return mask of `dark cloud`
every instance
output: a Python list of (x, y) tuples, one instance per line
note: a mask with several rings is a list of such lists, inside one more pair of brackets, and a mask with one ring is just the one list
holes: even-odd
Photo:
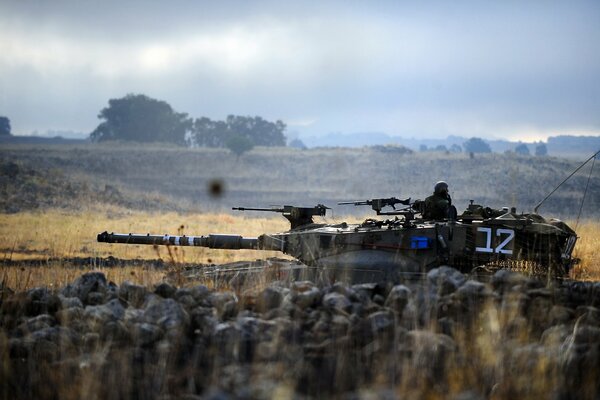
[(505, 135), (512, 134), (543, 135), (570, 132), (600, 133), (600, 52), (596, 51), (600, 37), (600, 2), (435, 2), (423, 3), (401, 2), (260, 2), (122, 2), (26, 2), (9, 0), (0, 3), (0, 113), (10, 116), (15, 132), (52, 129), (71, 129), (89, 132), (97, 125), (97, 112), (111, 99), (134, 91), (169, 101), (176, 109), (197, 116), (221, 118), (230, 113), (261, 115), (271, 119), (284, 119), (297, 130), (313, 135), (333, 131), (381, 131), (392, 134), (436, 136), (451, 134)]

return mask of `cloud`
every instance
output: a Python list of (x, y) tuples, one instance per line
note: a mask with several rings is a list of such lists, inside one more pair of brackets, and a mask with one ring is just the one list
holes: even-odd
[[(218, 5), (202, 2), (149, 3), (145, 2), (65, 2), (39, 3), (7, 1), (0, 6), (0, 110), (11, 117), (15, 130), (58, 128), (90, 130), (97, 124), (96, 115), (109, 99), (136, 91), (169, 101), (178, 111), (218, 118), (230, 113), (253, 114), (289, 121), (289, 125), (313, 134), (341, 131), (382, 131), (392, 134), (437, 136), (449, 133), (494, 135), (500, 132), (567, 130), (599, 131), (600, 127), (600, 55), (596, 48), (600, 38), (600, 5), (595, 2), (556, 3), (552, 2), (507, 2), (488, 4), (477, 2), (433, 2), (426, 5), (400, 2), (346, 3), (229, 2)], [(41, 99), (52, 99), (52, 104), (45, 104)]]

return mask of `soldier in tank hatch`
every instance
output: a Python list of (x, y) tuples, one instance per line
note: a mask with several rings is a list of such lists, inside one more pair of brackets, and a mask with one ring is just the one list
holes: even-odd
[(443, 181), (438, 181), (435, 185), (433, 194), (425, 199), (424, 204), (423, 218), (431, 220), (439, 220), (447, 218), (449, 210), (452, 204), (451, 198), (448, 192), (448, 184)]

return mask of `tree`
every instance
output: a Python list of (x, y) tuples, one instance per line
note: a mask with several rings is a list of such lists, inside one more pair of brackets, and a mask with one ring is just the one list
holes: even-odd
[(547, 147), (543, 142), (538, 142), (540, 143), (536, 145), (535, 150), (535, 155), (538, 156), (545, 156), (548, 154)]
[(308, 148), (306, 146), (300, 139), (296, 138), (292, 140), (291, 140), (289, 144), (288, 145), (289, 147), (304, 150)]
[(251, 150), (254, 146), (251, 140), (246, 137), (239, 135), (233, 135), (227, 140), (226, 145), (227, 148), (238, 157), (244, 153)]
[(473, 153), (491, 153), (491, 149), (488, 143), (481, 138), (473, 137), (468, 140), (463, 144), (463, 148), (464, 148), (466, 152)]
[(270, 122), (258, 116), (254, 117), (229, 115), (224, 121), (213, 121), (208, 118), (203, 117), (194, 121), (191, 137), (192, 145), (211, 147), (227, 147), (227, 143), (230, 138), (236, 136), (240, 136), (246, 138), (255, 146), (285, 146), (286, 139), (283, 133), (287, 127), (282, 121)]
[(0, 136), (9, 135), (11, 135), (11, 127), (9, 118), (2, 116), (0, 116)]
[(121, 140), (143, 142), (167, 142), (182, 145), (186, 145), (186, 137), (192, 126), (192, 121), (186, 113), (176, 113), (168, 103), (142, 95), (129, 94), (122, 98), (109, 100), (109, 106), (101, 110), (97, 118), (105, 120), (89, 135), (93, 141)]
[(452, 146), (450, 148), (450, 152), (457, 153), (461, 153), (462, 151), (462, 147), (460, 145), (456, 144), (452, 144)]
[(520, 143), (515, 147), (514, 151), (516, 154), (525, 155), (530, 155), (530, 153), (529, 149), (526, 144), (522, 143)]

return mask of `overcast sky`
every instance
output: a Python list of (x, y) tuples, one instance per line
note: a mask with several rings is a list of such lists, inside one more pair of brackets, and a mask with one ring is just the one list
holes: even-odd
[(452, 134), (530, 140), (558, 134), (600, 134), (600, 1), (402, 2), (398, 1), (330, 2), (224, 2), (176, 1), (151, 3), (147, 1), (0, 1), (0, 115), (9, 116), (15, 134), (28, 134), (32, 131), (73, 130), (88, 133), (98, 125), (97, 114), (111, 99), (138, 92), (168, 102), (179, 112), (221, 120), (228, 114), (259, 115), (271, 120), (282, 119), (292, 130), (308, 136), (336, 132), (382, 132), (392, 135), (437, 138)]

